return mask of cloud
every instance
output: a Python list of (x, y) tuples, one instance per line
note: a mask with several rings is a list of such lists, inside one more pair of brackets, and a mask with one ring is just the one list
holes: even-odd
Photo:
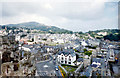
[(35, 3), (37, 2), (33, 3), (16, 3), (12, 2), (14, 3), (3, 3), (3, 17), (15, 16), (20, 14), (23, 13), (28, 13), (46, 16), (58, 16), (65, 17), (69, 19), (85, 19), (89, 20), (87, 19), (93, 20), (91, 19), (101, 18), (103, 16), (102, 13), (104, 6), (105, 5), (100, 4), (102, 5), (95, 5), (93, 1), (93, 3), (79, 2), (55, 2), (54, 4), (52, 3), (46, 3), (48, 2), (42, 3)]
[(0, 2), (43, 2), (41, 1), (48, 2), (52, 2), (50, 1), (55, 2), (91, 2), (95, 1), (100, 2), (116, 2), (120, 1), (120, 0), (0, 0)]
[(2, 22), (2, 3), (0, 3), (0, 25)]
[(71, 0), (56, 0), (58, 1), (52, 0), (44, 0), (46, 1), (40, 0), (40, 2), (33, 2), (25, 0), (25, 2), (21, 1), (20, 3), (18, 0), (18, 2), (11, 0), (14, 2), (5, 1), (1, 3), (2, 5), (2, 16), (1, 15), (0, 17), (2, 17), (2, 22), (0, 24), (18, 23), (23, 22), (34, 21), (48, 25), (53, 25), (58, 26), (58, 27), (67, 29), (75, 31), (80, 31), (78, 30), (86, 31), (94, 29), (115, 28), (114, 26), (118, 24), (116, 24), (117, 18), (117, 3), (113, 2), (106, 2), (103, 0), (92, 0), (92, 2), (89, 0), (80, 1), (76, 0), (75, 1)]

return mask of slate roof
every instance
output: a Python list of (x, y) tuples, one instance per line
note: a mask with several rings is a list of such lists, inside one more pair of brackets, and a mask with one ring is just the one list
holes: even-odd
[(81, 73), (84, 75), (88, 77), (91, 75), (92, 71), (92, 70), (91, 66), (88, 66), (85, 71), (86, 72)]
[(96, 69), (97, 65), (96, 64), (92, 64), (91, 67), (95, 67)]
[(28, 48), (32, 51), (29, 52), (36, 53), (39, 51), (43, 50), (45, 53), (46, 49), (44, 47), (40, 48), (40, 46), (36, 44), (30, 45), (25, 44), (22, 46)]
[(69, 51), (61, 51), (57, 54), (59, 55), (64, 54), (62, 55), (67, 55), (68, 57), (69, 53), (72, 57), (76, 55), (74, 52), (75, 51), (71, 51), (67, 50)]
[(101, 63), (101, 59), (99, 58), (94, 58), (93, 57), (92, 62), (96, 62)]
[(37, 53), (38, 51), (39, 50), (31, 49), (31, 53)]
[(82, 61), (83, 63), (83, 58), (79, 58), (78, 57), (77, 62), (81, 62)]

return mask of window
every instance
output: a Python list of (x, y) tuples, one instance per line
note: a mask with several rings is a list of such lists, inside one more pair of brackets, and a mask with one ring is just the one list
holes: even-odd
[(67, 61), (65, 61), (65, 64), (67, 64)]
[(69, 56), (69, 61), (71, 61), (71, 56)]
[(63, 56), (62, 59), (63, 61)]
[(71, 58), (69, 58), (69, 61), (71, 61)]
[(63, 61), (60, 62), (63, 63)]
[(71, 61), (71, 59), (68, 60)]
[(71, 64), (71, 62), (68, 63)]
[(71, 58), (71, 56), (68, 57)]

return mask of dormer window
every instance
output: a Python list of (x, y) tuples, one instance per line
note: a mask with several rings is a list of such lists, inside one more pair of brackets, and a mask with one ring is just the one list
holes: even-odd
[(68, 57), (71, 58), (71, 56)]
[(71, 61), (70, 57), (69, 60), (70, 61)]

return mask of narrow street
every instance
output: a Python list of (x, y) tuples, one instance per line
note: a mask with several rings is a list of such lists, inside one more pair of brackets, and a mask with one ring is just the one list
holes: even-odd
[(57, 72), (55, 69), (56, 64), (57, 65), (55, 61), (55, 64), (52, 56), (50, 56), (50, 60), (49, 61), (41, 62), (36, 64), (37, 72), (38, 75), (41, 76), (56, 76), (61, 77), (61, 72), (58, 70)]
[(120, 50), (114, 50), (116, 58), (117, 56), (118, 58), (118, 62), (116, 63), (112, 63), (112, 67), (114, 75), (115, 76), (120, 76), (120, 72), (119, 74), (120, 70)]

